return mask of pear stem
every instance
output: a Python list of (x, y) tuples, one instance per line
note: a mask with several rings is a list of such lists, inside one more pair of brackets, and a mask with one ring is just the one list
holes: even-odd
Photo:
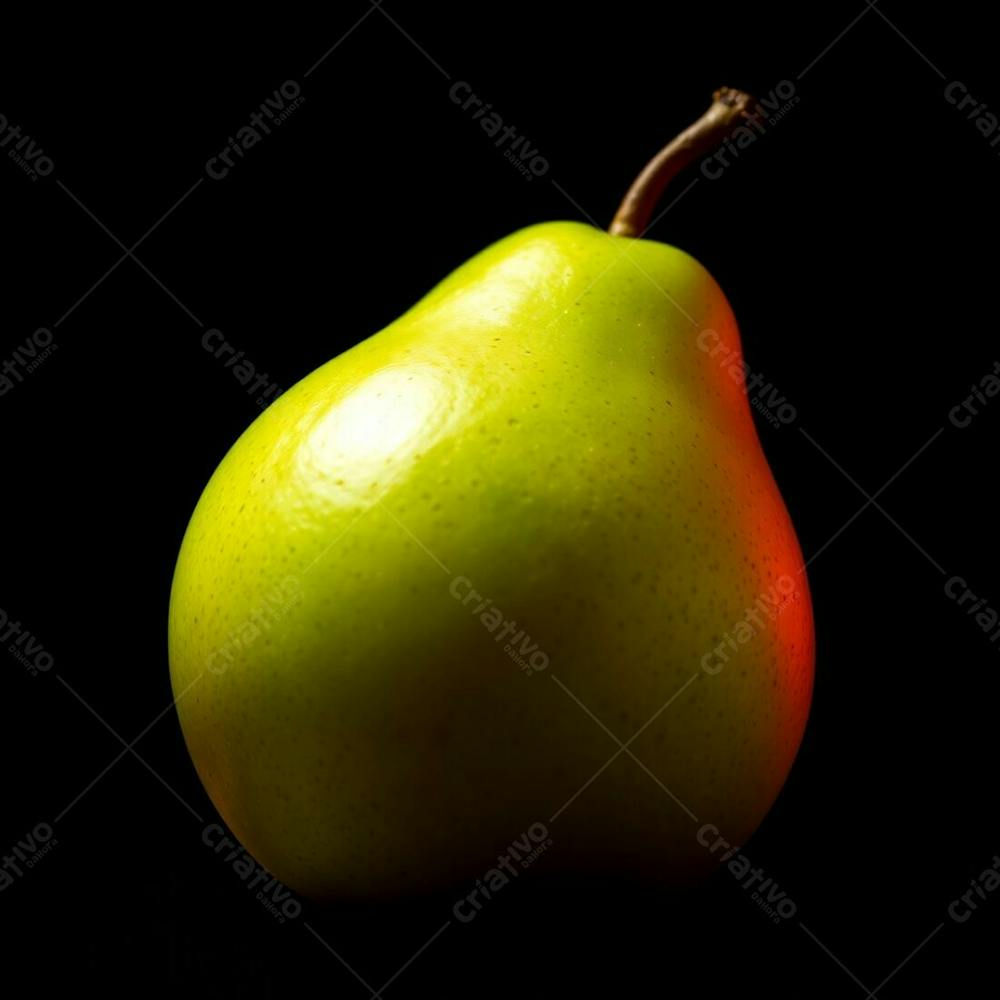
[(738, 123), (749, 118), (748, 109), (754, 99), (745, 92), (730, 88), (722, 88), (713, 93), (713, 103), (704, 115), (677, 136), (647, 164), (627, 192), (609, 228), (612, 235), (634, 238), (641, 238), (650, 224), (650, 216), (669, 182), (687, 166), (715, 149), (729, 134)]

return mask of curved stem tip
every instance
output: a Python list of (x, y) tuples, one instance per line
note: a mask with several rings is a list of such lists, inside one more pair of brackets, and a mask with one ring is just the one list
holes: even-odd
[(625, 196), (609, 228), (611, 235), (640, 238), (648, 226), (654, 209), (669, 182), (688, 165), (715, 149), (728, 135), (737, 123), (749, 117), (748, 110), (754, 99), (746, 93), (732, 88), (721, 88), (713, 94), (713, 103), (703, 116), (682, 132), (654, 157), (635, 180)]

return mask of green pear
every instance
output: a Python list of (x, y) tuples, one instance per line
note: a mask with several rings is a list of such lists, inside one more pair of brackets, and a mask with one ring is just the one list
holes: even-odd
[[(730, 130), (747, 107), (727, 90), (629, 195), (610, 234), (573, 221), (537, 225), (500, 240), (454, 272), (400, 319), (303, 379), (257, 418), (222, 460), (193, 513), (176, 566), (169, 620), (171, 677), (183, 733), (198, 773), (226, 824), (262, 865), (295, 890), (317, 897), (366, 897), (497, 879), (499, 856), (508, 881), (524, 870), (607, 872), (671, 882), (719, 864), (719, 844), (740, 845), (761, 821), (787, 776), (804, 729), (813, 684), (813, 617), (800, 548), (757, 438), (745, 391), (737, 325), (722, 291), (706, 270), (683, 251), (637, 236), (667, 176)], [(483, 902), (472, 890), (462, 914)]]

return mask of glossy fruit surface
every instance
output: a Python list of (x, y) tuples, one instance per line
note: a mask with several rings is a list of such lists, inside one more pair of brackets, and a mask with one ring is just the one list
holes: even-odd
[(199, 775), (226, 823), (258, 860), (289, 886), (313, 896), (369, 895), (440, 886), (480, 874), (533, 823), (544, 823), (553, 842), (540, 865), (679, 878), (718, 862), (695, 837), (705, 823), (740, 845), (765, 815), (788, 773), (807, 719), (813, 668), (812, 611), (798, 543), (757, 438), (739, 370), (739, 339), (733, 315), (718, 285), (692, 257), (665, 244), (613, 236), (577, 223), (547, 223), (515, 233), (466, 263), (395, 323), (314, 372), (277, 400), (237, 441), (208, 484), (189, 525), (176, 568), (169, 622), (171, 674), (183, 732)]

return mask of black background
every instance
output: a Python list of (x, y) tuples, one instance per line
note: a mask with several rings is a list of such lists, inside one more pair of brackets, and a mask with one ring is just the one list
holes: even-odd
[[(0, 896), (5, 976), (25, 973), (41, 996), (50, 982), (198, 996), (371, 995), (318, 936), (378, 991), (450, 917), (450, 897), (367, 907), (315, 907), (281, 927), (199, 838), (215, 814), (193, 773), (171, 705), (164, 630), (172, 568), (188, 517), (213, 468), (259, 408), (200, 341), (212, 326), (284, 387), (397, 316), (455, 266), (510, 230), (554, 217), (607, 223), (632, 176), (665, 140), (699, 114), (721, 83), (764, 94), (792, 80), (799, 103), (714, 182), (702, 177), (649, 234), (694, 253), (718, 278), (739, 317), (747, 360), (796, 406), (793, 425), (758, 428), (808, 559), (818, 632), (817, 687), (805, 742), (785, 791), (747, 850), (798, 904), (795, 918), (775, 927), (724, 870), (700, 891), (665, 893), (613, 885), (517, 883), (469, 925), (452, 924), (387, 986), (386, 996), (722, 995), (738, 989), (830, 998), (878, 996), (973, 992), (995, 958), (1000, 892), (961, 925), (946, 910), (1000, 849), (995, 817), (998, 651), (943, 591), (953, 574), (999, 606), (993, 487), (1000, 400), (959, 430), (947, 416), (996, 360), (996, 150), (944, 97), (945, 83), (959, 79), (979, 100), (1000, 102), (990, 37), (971, 4), (918, 11), (903, 3), (747, 7), (727, 4), (612, 8), (446, 5), (417, 10), (386, 0), (384, 13), (358, 0), (323, 15), (279, 7), (226, 13), (216, 24), (174, 6), (143, 15), (47, 13), (42, 24), (5, 23), (0, 112), (41, 145), (56, 169), (36, 182), (0, 156), (3, 264), (0, 362), (40, 326), (53, 330), (57, 351), (0, 400), (5, 507), (0, 540), (0, 606), (52, 652), (56, 667), (34, 677), (2, 649), (3, 851), (42, 821), (53, 824), (57, 845)], [(220, 182), (206, 178), (205, 164), (273, 90), (290, 78), (301, 85), (305, 103)], [(448, 95), (449, 80), (465, 80), (547, 158), (549, 173), (527, 182)], [(187, 192), (135, 254), (102, 275)]]

